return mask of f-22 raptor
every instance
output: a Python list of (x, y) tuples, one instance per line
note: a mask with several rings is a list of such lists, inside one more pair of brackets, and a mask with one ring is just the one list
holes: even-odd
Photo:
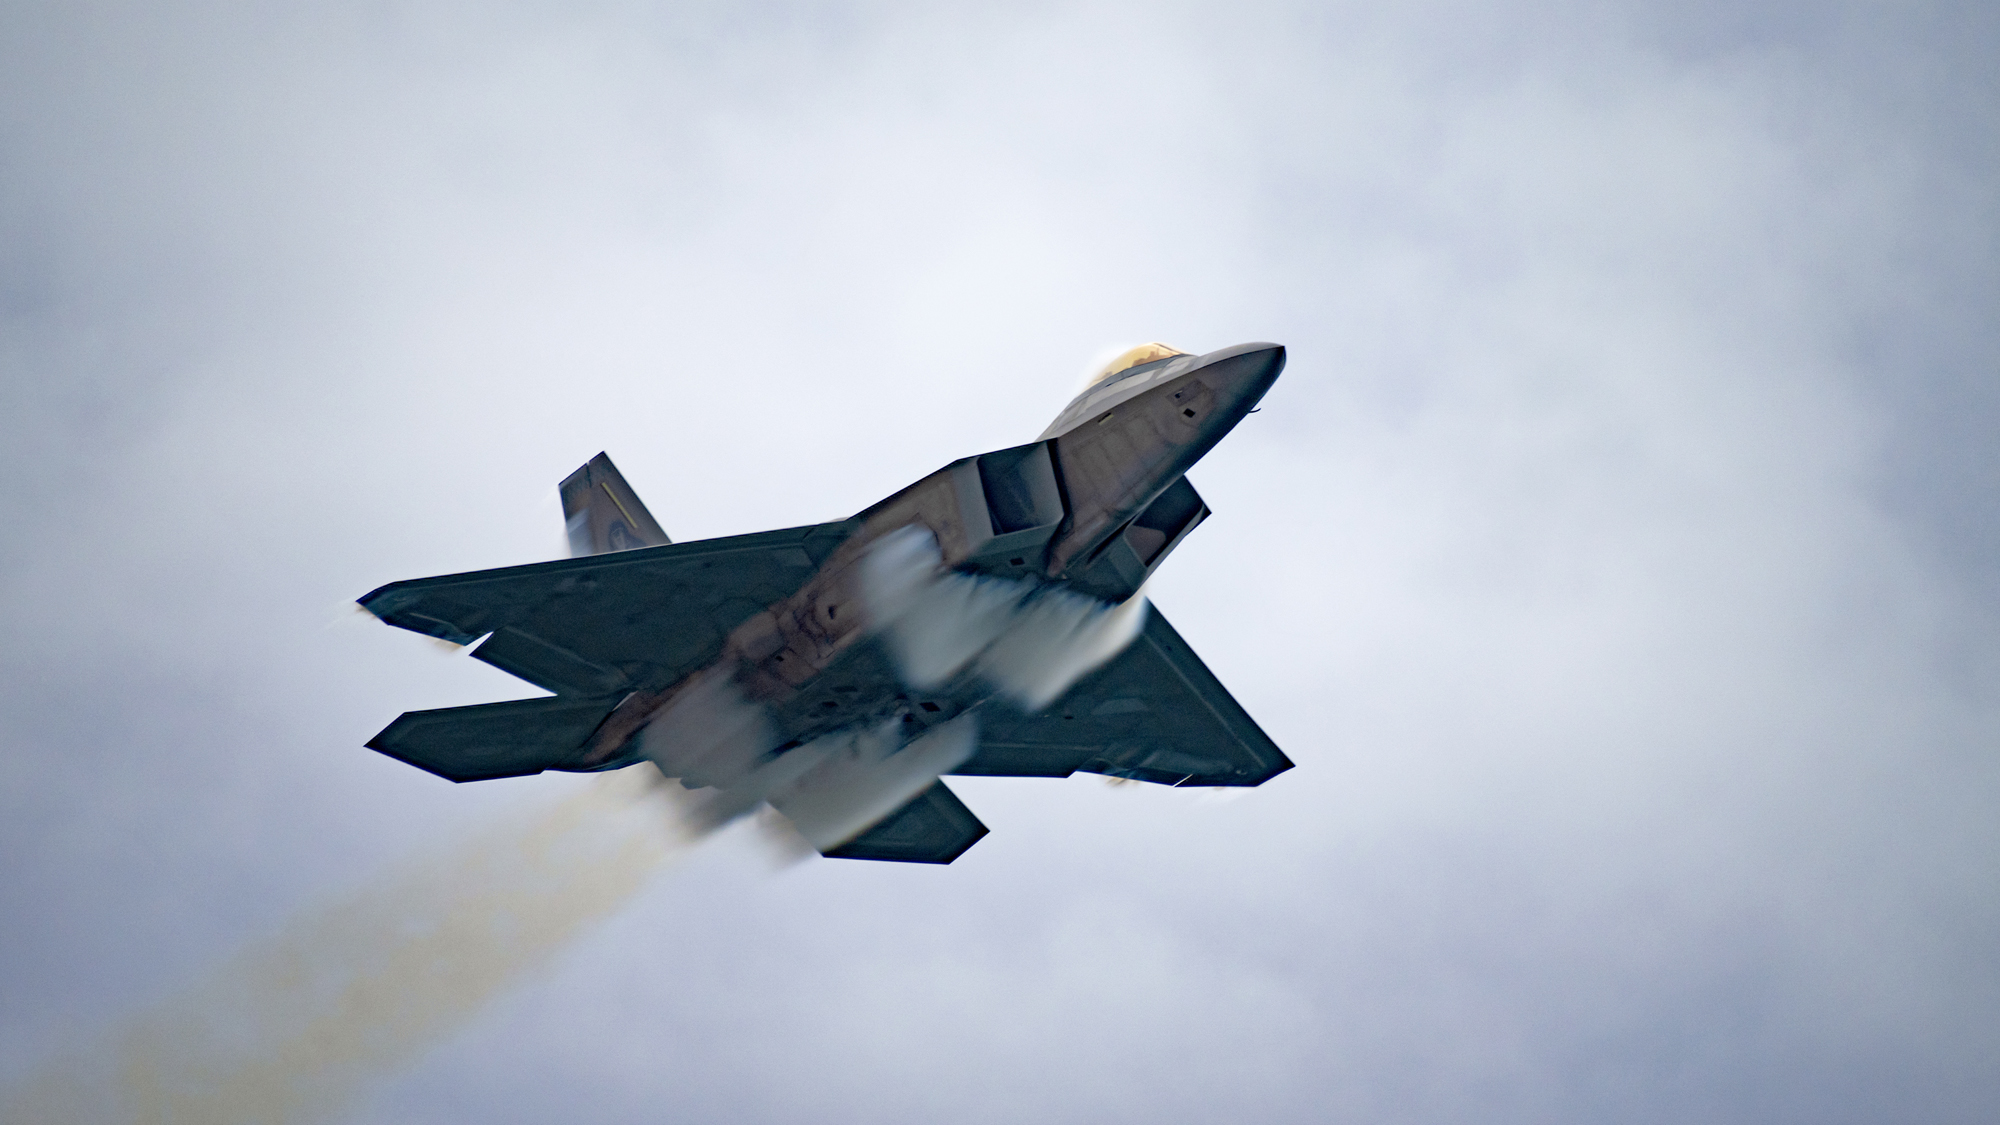
[(676, 545), (602, 453), (561, 483), (571, 559), (392, 583), (358, 600), (381, 621), (462, 646), (484, 639), (471, 655), (554, 694), (546, 697), (402, 714), (367, 745), (455, 782), (650, 763), (685, 792), (710, 826), (769, 805), (825, 856), (949, 864), (988, 831), (940, 779), (944, 774), (1061, 777), (1080, 771), (1175, 786), (1256, 786), (1292, 766), (1142, 594), (1146, 579), (1210, 512), (1184, 474), (1259, 403), (1286, 363), (1282, 346), (1255, 342), (1195, 356), (1156, 344), (1132, 349), (1106, 367), (1034, 442), (956, 461), (846, 520)]

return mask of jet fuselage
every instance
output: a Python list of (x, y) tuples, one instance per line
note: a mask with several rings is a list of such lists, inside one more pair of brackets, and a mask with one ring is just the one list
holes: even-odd
[[(1037, 442), (955, 462), (854, 516), (856, 528), (793, 596), (750, 617), (731, 632), (713, 667), (731, 669), (751, 700), (772, 710), (784, 745), (802, 743), (828, 731), (898, 716), (914, 735), (992, 699), (991, 687), (971, 679), (914, 699), (879, 646), (868, 643), (870, 627), (859, 582), (859, 566), (876, 540), (903, 527), (920, 526), (932, 533), (949, 568), (1012, 578), (1034, 577), (1115, 603), (1129, 598), (1209, 511), (1185, 480), (1184, 473), (1254, 408), (1284, 368), (1284, 348), (1260, 343), (1140, 365), (1095, 384), (1075, 399)], [(633, 737), (690, 679), (631, 695), (607, 719), (578, 765), (587, 769), (615, 768), (641, 756)]]

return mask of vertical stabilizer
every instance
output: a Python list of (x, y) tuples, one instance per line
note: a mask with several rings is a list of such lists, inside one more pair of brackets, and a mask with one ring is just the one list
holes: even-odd
[(671, 540), (636, 495), (605, 453), (601, 452), (561, 482), (560, 493), (572, 557), (668, 544)]

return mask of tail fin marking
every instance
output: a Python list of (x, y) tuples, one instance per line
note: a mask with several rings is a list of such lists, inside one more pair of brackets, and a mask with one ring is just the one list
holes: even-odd
[(601, 452), (561, 482), (560, 492), (572, 558), (667, 544), (672, 542), (607, 456)]

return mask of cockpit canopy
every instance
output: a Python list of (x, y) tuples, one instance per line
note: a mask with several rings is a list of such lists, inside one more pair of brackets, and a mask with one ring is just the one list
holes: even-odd
[(1141, 392), (1151, 383), (1199, 361), (1189, 353), (1155, 342), (1128, 349), (1094, 374), (1084, 388), (1041, 436), (1040, 440), (1058, 436), (1091, 417)]
[(1086, 387), (1094, 387), (1120, 373), (1140, 365), (1177, 356), (1190, 354), (1159, 342), (1152, 342), (1133, 347), (1122, 353), (1092, 376)]

